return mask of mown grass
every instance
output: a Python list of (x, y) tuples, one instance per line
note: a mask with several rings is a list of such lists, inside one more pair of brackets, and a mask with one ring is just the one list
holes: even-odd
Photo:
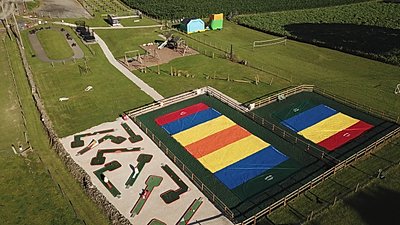
[[(113, 121), (123, 111), (143, 105), (152, 101), (152, 99), (146, 95), (136, 86), (110, 64), (108, 62), (98, 45), (85, 46), (78, 38), (73, 31), (68, 28), (69, 32), (76, 40), (85, 53), (86, 63), (89, 71), (85, 74), (85, 59), (62, 63), (55, 63), (54, 67), (50, 64), (41, 62), (39, 59), (32, 57), (28, 58), (30, 64), (40, 91), (41, 96), (45, 103), (46, 109), (50, 117), (54, 124), (56, 131), (60, 137), (66, 136), (83, 130), (107, 121)], [(27, 33), (24, 31), (23, 36), (28, 57), (30, 54), (30, 44), (27, 38)], [(62, 102), (58, 101), (60, 97), (68, 97), (70, 101)], [(87, 92), (83, 90), (89, 85), (93, 87), (93, 91)], [(92, 55), (91, 51), (96, 54)]]
[(373, 1), (364, 3), (324, 8), (288, 11), (268, 13), (253, 15), (245, 15), (236, 17), (234, 20), (240, 24), (264, 31), (294, 38), (302, 41), (314, 43), (347, 52), (375, 59), (396, 65), (400, 65), (400, 45), (397, 37), (400, 32), (400, 5), (395, 3), (386, 3)]
[[(31, 90), (27, 82), (15, 42), (6, 39), (6, 44), (0, 43), (0, 65), (2, 69), (0, 73), (1, 80), (0, 85), (0, 121), (2, 125), (0, 129), (0, 168), (2, 172), (1, 177), (2, 184), (0, 188), (1, 193), (0, 198), (0, 216), (2, 224), (84, 224), (108, 224), (108, 221), (94, 204), (84, 193), (82, 189), (71, 176), (55, 152), (49, 148), (47, 138), (42, 126), (31, 95)], [(25, 157), (15, 155), (11, 149), (11, 145), (27, 147), (24, 136), (25, 131), (34, 150)], [(7, 60), (6, 45), (11, 58), (12, 66), (15, 76), (17, 86), (15, 90)], [(22, 107), (27, 122), (25, 128), (17, 99), (17, 90), (21, 99)], [(0, 35), (1, 40), (5, 35)], [(69, 201), (74, 205), (73, 209)], [(64, 194), (60, 191), (61, 187)]]
[(44, 50), (48, 58), (56, 60), (67, 59), (73, 56), (74, 54), (72, 49), (69, 45), (64, 36), (60, 31), (51, 29), (43, 29), (45, 30), (38, 31), (36, 35)]

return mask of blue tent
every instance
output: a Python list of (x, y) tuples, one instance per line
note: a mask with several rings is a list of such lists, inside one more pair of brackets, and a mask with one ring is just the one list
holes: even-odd
[(180, 25), (180, 29), (185, 32), (189, 34), (192, 33), (205, 31), (205, 24), (203, 20), (194, 18), (187, 18), (183, 20), (182, 21)]

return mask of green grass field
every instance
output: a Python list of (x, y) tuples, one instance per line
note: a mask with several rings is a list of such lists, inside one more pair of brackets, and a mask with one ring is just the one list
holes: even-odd
[(60, 31), (51, 29), (45, 29), (38, 32), (37, 31), (37, 36), (42, 46), (45, 51), (48, 58), (56, 60), (67, 59), (73, 56), (73, 54), (74, 54), (72, 49), (69, 45), (64, 36)]
[(373, 1), (364, 3), (316, 9), (298, 10), (269, 13), (253, 15), (245, 15), (236, 17), (235, 21), (241, 24), (260, 30), (294, 38), (302, 41), (314, 43), (347, 52), (359, 55), (397, 65), (400, 65), (400, 56), (399, 52), (400, 46), (398, 38), (400, 25), (400, 4)]
[[(78, 40), (76, 36), (72, 30), (67, 29), (74, 37), (84, 52), (87, 59), (87, 64), (90, 70), (90, 73), (80, 73), (79, 66), (84, 67), (84, 63), (83, 59), (75, 62), (58, 63), (53, 67), (49, 64), (41, 62), (36, 58), (28, 58), (42, 97), (45, 103), (47, 111), (55, 126), (56, 131), (60, 137), (66, 136), (83, 130), (107, 121), (112, 121), (123, 111), (143, 105), (152, 101), (152, 99), (146, 95), (136, 86), (130, 81), (116, 70), (107, 60), (103, 54), (99, 46), (95, 45), (90, 46), (95, 55), (92, 55), (87, 46)], [(28, 57), (31, 51), (26, 32), (23, 35)], [(66, 97), (71, 98), (66, 102), (60, 102), (59, 97)], [(93, 91), (87, 92), (83, 90), (89, 85), (93, 87)]]
[[(108, 224), (108, 221), (99, 210), (84, 193), (82, 189), (71, 176), (53, 150), (49, 148), (47, 138), (42, 126), (31, 95), (31, 90), (27, 82), (15, 42), (6, 39), (6, 43), (0, 42), (0, 77), (2, 81), (0, 85), (0, 105), (0, 121), (2, 125), (0, 129), (0, 168), (2, 172), (1, 178), (2, 182), (0, 200), (0, 216), (2, 224), (83, 224), (83, 220), (88, 224)], [(11, 145), (27, 147), (23, 132), (27, 132), (29, 140), (34, 149), (34, 153), (29, 153), (27, 157), (18, 156), (13, 153)], [(6, 48), (10, 55), (17, 86), (17, 90), (14, 86), (10, 68), (7, 59)], [(16, 89), (19, 94), (26, 121), (26, 129), (24, 126), (17, 98)], [(5, 37), (4, 33), (0, 35), (1, 41)], [(74, 209), (70, 206), (69, 199), (73, 205)], [(65, 195), (60, 192), (61, 187)]]

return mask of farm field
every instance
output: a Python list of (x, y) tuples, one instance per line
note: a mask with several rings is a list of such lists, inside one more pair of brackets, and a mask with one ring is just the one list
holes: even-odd
[[(31, 95), (31, 90), (26, 79), (15, 42), (8, 39), (3, 42), (5, 34), (1, 32), (0, 55), (1, 78), (0, 111), (1, 118), (0, 137), (0, 168), (2, 172), (1, 179), (4, 185), (0, 186), (0, 192), (5, 193), (0, 196), (1, 205), (0, 216), (2, 224), (82, 224), (84, 219), (86, 224), (108, 224), (108, 221), (86, 195), (65, 168), (58, 156), (48, 145), (47, 137), (43, 129)], [(10, 147), (13, 143), (17, 149), (21, 144), (23, 149), (27, 148), (24, 132), (26, 132), (35, 153), (28, 153), (28, 157), (15, 155)], [(26, 128), (24, 125), (17, 97), (18, 92), (26, 120)], [(7, 59), (7, 51), (10, 55), (12, 68), (15, 75), (15, 86)], [(63, 195), (60, 189), (62, 187)]]
[[(57, 133), (62, 137), (90, 127), (106, 121), (111, 121), (123, 111), (132, 108), (151, 102), (151, 98), (146, 95), (130, 82), (111, 65), (109, 64), (98, 45), (85, 46), (78, 38), (73, 31), (68, 28), (66, 28), (84, 51), (88, 68), (88, 73), (83, 72), (85, 65), (85, 59), (62, 63), (55, 63), (54, 67), (49, 63), (45, 63), (34, 57), (28, 57), (28, 59), (37, 82), (40, 88), (42, 98), (46, 104), (46, 109), (56, 128)], [(24, 31), (23, 36), (28, 56), (32, 55), (32, 50), (29, 42), (27, 38), (27, 32)], [(71, 99), (66, 102), (59, 102), (60, 97), (67, 97)], [(93, 90), (87, 93), (83, 90), (88, 86), (92, 86)]]
[(231, 13), (244, 14), (253, 13), (268, 12), (299, 9), (323, 7), (337, 5), (354, 3), (359, 2), (363, 2), (363, 0), (337, 0), (327, 1), (323, 0), (307, 1), (295, 1), (295, 2), (288, 0), (270, 0), (266, 1), (262, 0), (239, 0), (234, 2), (227, 0), (213, 1), (209, 0), (203, 1), (192, 1), (172, 0), (168, 1), (158, 0), (121, 0), (133, 8), (136, 8), (153, 17), (161, 19), (176, 19), (184, 17), (191, 17), (195, 16), (200, 17), (208, 17), (209, 14), (222, 12), (226, 14)]
[(342, 6), (338, 6), (319, 9), (314, 9), (300, 10), (277, 12), (253, 15), (243, 15), (234, 18), (237, 23), (263, 31), (290, 37), (303, 41), (355, 54), (400, 66), (400, 43), (397, 37), (400, 33), (400, 5), (395, 3), (385, 3), (373, 1), (364, 3)]

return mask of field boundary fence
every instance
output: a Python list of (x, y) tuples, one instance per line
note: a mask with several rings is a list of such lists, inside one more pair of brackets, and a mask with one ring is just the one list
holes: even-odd
[(400, 127), (392, 131), (361, 150), (342, 161), (328, 155), (322, 150), (290, 134), (286, 131), (263, 118), (256, 115), (251, 110), (279, 101), (287, 97), (303, 92), (314, 92), (333, 99), (345, 104), (369, 113), (398, 123), (398, 117), (395, 117), (393, 113), (388, 113), (380, 111), (333, 94), (323, 89), (315, 87), (314, 85), (300, 85), (269, 96), (265, 97), (244, 105), (232, 98), (213, 88), (208, 86), (188, 92), (136, 109), (126, 112), (133, 120), (160, 148), (194, 183), (223, 213), (234, 222), (235, 215), (211, 190), (202, 183), (200, 179), (191, 172), (185, 164), (174, 155), (162, 141), (155, 136), (137, 117), (138, 116), (172, 104), (186, 100), (202, 94), (206, 94), (214, 97), (226, 104), (242, 113), (260, 125), (272, 131), (279, 136), (293, 144), (295, 144), (311, 155), (329, 164), (331, 168), (294, 191), (249, 218), (238, 224), (242, 225), (255, 224), (259, 219), (268, 215), (273, 211), (282, 206), (286, 206), (288, 202), (316, 186), (341, 170), (348, 167), (360, 159), (370, 155), (371, 153), (380, 148), (393, 139), (399, 136), (400, 132)]

